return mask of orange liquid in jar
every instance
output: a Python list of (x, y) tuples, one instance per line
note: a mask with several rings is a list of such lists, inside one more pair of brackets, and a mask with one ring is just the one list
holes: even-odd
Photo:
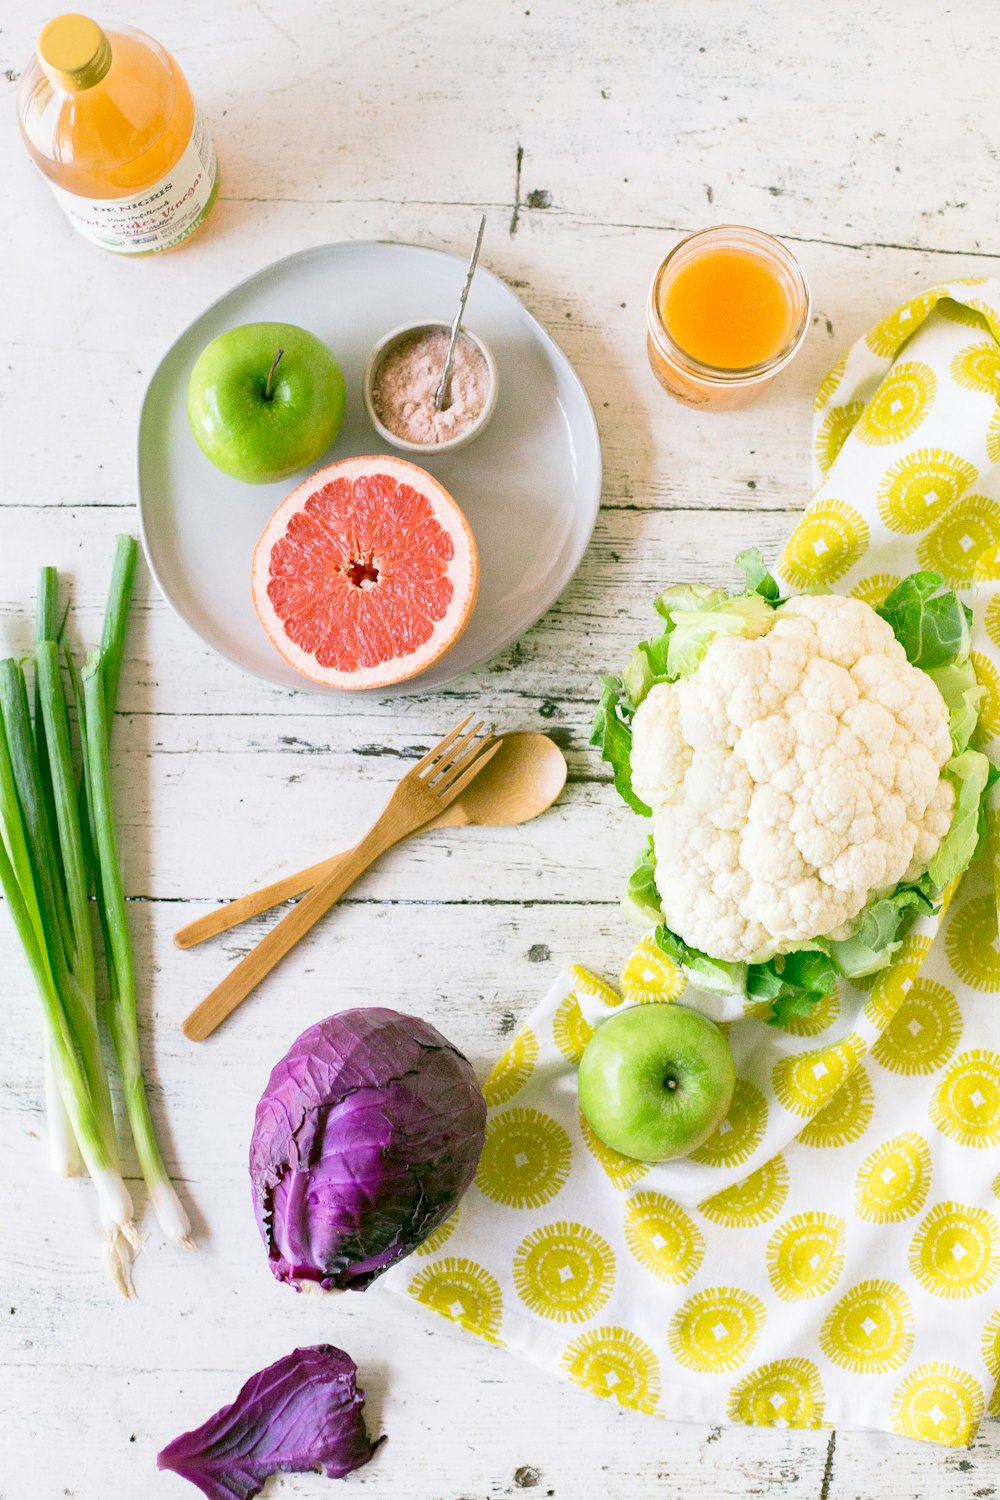
[(806, 336), (811, 308), (810, 290), (801, 266), (789, 250), (773, 236), (745, 225), (719, 225), (687, 235), (666, 255), (654, 275), (646, 308), (647, 350), (651, 370), (664, 390), (683, 404), (718, 411), (735, 409), (754, 399), (793, 358)]
[(692, 359), (717, 369), (742, 370), (768, 362), (781, 352), (791, 339), (796, 321), (790, 286), (774, 265), (749, 251), (710, 247), (681, 264), (660, 289), (659, 312), (671, 340)]

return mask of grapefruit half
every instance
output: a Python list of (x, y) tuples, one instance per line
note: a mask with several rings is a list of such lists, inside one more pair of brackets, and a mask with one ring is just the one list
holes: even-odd
[(302, 674), (322, 684), (343, 689), (374, 689), (401, 682), (427, 669), (454, 644), (470, 620), (478, 592), (478, 555), (471, 529), (452, 497), (428, 472), (402, 459), (379, 456), (346, 459), (317, 471), (295, 489), (274, 512), (255, 548), (252, 570), (252, 596), (261, 623), (280, 654)]

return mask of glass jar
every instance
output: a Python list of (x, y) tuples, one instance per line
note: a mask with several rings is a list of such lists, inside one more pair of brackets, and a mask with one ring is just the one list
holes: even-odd
[[(682, 403), (716, 411), (741, 407), (759, 394), (796, 354), (806, 335), (812, 310), (808, 282), (798, 261), (778, 239), (749, 227), (724, 225), (696, 232), (681, 240), (663, 260), (652, 279), (647, 306), (647, 352), (652, 371), (664, 389)], [(678, 326), (688, 348), (678, 341)]]
[(17, 91), (19, 123), (28, 150), (76, 230), (93, 243), (119, 254), (162, 252), (182, 243), (202, 226), (214, 203), (218, 189), (218, 167), (210, 133), (182, 72), (170, 54), (147, 35), (126, 26), (101, 27), (85, 16), (67, 13), (46, 24)]

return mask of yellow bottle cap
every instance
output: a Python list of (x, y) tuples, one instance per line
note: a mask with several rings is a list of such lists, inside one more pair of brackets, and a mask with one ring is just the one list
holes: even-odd
[(102, 80), (110, 68), (112, 55), (108, 39), (96, 22), (82, 15), (71, 13), (56, 17), (43, 28), (37, 46), (38, 59), (46, 75), (55, 86), (71, 91), (88, 89)]

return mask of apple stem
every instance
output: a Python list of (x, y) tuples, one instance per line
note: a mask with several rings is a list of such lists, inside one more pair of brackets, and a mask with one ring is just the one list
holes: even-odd
[(272, 398), (272, 386), (275, 372), (279, 363), (283, 356), (284, 352), (283, 348), (278, 348), (270, 367), (267, 377), (264, 393), (264, 399), (270, 401)]

